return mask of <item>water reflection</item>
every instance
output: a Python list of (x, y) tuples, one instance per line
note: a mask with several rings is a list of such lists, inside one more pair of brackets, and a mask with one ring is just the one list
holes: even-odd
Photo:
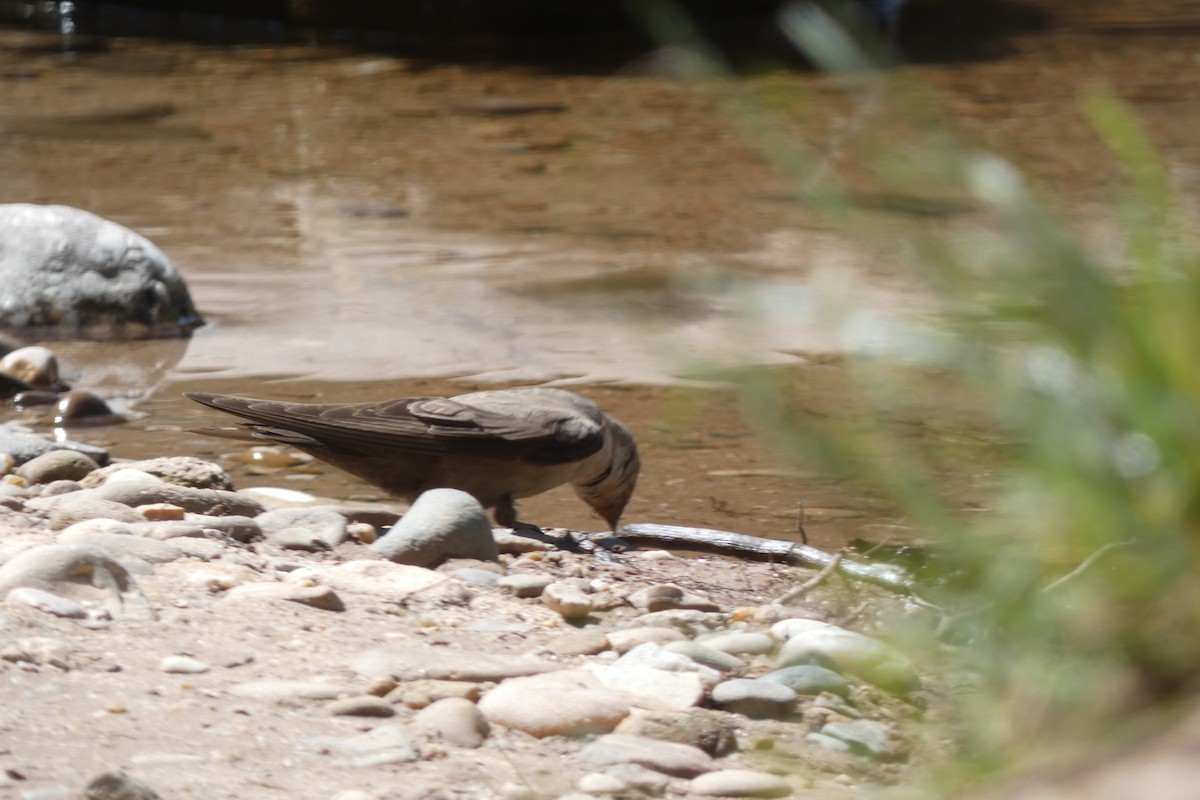
[(114, 411), (120, 414), (131, 413), (138, 402), (152, 396), (164, 383), (184, 358), (191, 342), (186, 338), (175, 338), (104, 342), (56, 341), (51, 345), (59, 360), (63, 380), (74, 387), (85, 389), (109, 401)]
[[(666, 383), (676, 380), (681, 367), (695, 367), (698, 360), (795, 362), (794, 353), (827, 351), (837, 344), (818, 296), (823, 290), (807, 282), (774, 276), (735, 275), (720, 258), (633, 250), (606, 252), (534, 237), (495, 237), (435, 232), (394, 207), (353, 205), (307, 186), (293, 192), (298, 255), (291, 268), (266, 270), (237, 262), (193, 275), (192, 289), (212, 324), (196, 333), (180, 372), (222, 373), (223, 377), (269, 374), (308, 375), (330, 380), (387, 380), (418, 376), (473, 375), (489, 379), (534, 381), (565, 377), (590, 382)], [(814, 246), (819, 237), (809, 233), (802, 246), (826, 260), (833, 254)], [(842, 248), (838, 268), (844, 275), (852, 267), (853, 255)], [(882, 290), (856, 289), (856, 303), (866, 303)], [(752, 256), (762, 264), (772, 256), (763, 252)]]

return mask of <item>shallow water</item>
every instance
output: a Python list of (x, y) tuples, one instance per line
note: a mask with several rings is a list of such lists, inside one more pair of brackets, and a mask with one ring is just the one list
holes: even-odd
[[(83, 432), (78, 438), (108, 443), (117, 457), (229, 451), (183, 431), (215, 422), (213, 415), (179, 399), (180, 391), (195, 389), (328, 401), (475, 388), (495, 381), (575, 383), (632, 426), (646, 452), (645, 478), (627, 519), (725, 528), (759, 535), (793, 536), (802, 504), (815, 543), (834, 547), (848, 537), (884, 538), (904, 528), (875, 502), (830, 477), (794, 470), (766, 453), (730, 398), (671, 389), (715, 368), (747, 362), (794, 365), (816, 386), (854, 331), (830, 307), (922, 313), (925, 305), (909, 276), (904, 231), (971, 225), (974, 211), (959, 198), (882, 188), (854, 176), (869, 241), (841, 233), (797, 200), (796, 184), (773, 168), (715, 96), (664, 73), (659, 60), (596, 51), (580, 69), (577, 58), (414, 58), (349, 46), (233, 46), (133, 38), (96, 39), (84, 51), (64, 51), (55, 35), (0, 28), (0, 201), (74, 204), (133, 227), (159, 244), (182, 269), (209, 324), (187, 342), (60, 346), (66, 369), (78, 383), (124, 399), (136, 415), (127, 425)], [(915, 65), (894, 73), (922, 81), (963, 134), (1003, 153), (1062, 198), (1067, 217), (1104, 241), (1106, 201), (1120, 173), (1077, 110), (1081, 85), (1105, 82), (1136, 105), (1184, 186), (1196, 184), (1200, 87), (1192, 78), (1200, 35), (1200, 4), (1040, 1), (991, 5), (974, 20), (957, 4), (915, 3), (901, 40)], [(782, 131), (815, 143), (829, 165), (856, 172), (850, 138), (888, 135), (889, 117), (874, 117), (832, 79), (806, 71), (761, 68), (741, 78), (745, 91), (779, 108)], [(595, 527), (568, 492), (527, 501), (528, 517), (550, 525)], [(334, 496), (372, 493), (324, 468), (315, 476), (238, 476), (240, 485), (277, 481)], [(957, 475), (951, 482), (963, 503), (974, 499), (984, 474)], [(940, 410), (930, 408), (932, 438), (941, 437)]]

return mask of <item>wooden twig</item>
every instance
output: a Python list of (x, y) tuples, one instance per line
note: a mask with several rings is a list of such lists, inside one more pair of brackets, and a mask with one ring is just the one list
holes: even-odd
[(774, 601), (777, 605), (787, 605), (803, 596), (824, 582), (832, 574), (837, 570), (843, 559), (844, 551), (839, 551), (832, 556), (827, 564), (814, 576), (802, 583), (790, 589)]
[(1042, 588), (1042, 593), (1047, 593), (1053, 591), (1074, 578), (1080, 575), (1088, 569), (1105, 554), (1113, 549), (1132, 545), (1133, 541), (1124, 541), (1122, 542), (1113, 542), (1103, 546), (1093, 553), (1069, 573), (1061, 576)]
[(802, 501), (799, 506), (797, 514), (797, 531), (800, 537), (801, 543), (805, 545), (810, 544), (805, 526), (806, 510), (806, 503)]
[[(715, 552), (767, 560), (779, 560), (816, 569), (824, 569), (836, 556), (811, 546), (781, 540), (762, 538), (720, 530), (645, 523), (624, 525), (617, 533), (623, 540), (648, 542), (659, 546)], [(842, 557), (834, 568), (839, 574), (905, 595), (911, 594), (914, 590), (913, 580), (905, 570), (893, 565), (878, 563), (865, 564)]]

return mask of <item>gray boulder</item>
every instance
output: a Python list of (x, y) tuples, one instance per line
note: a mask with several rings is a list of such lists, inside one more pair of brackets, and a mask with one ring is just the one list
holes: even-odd
[(392, 561), (404, 564), (428, 567), (450, 556), (494, 561), (498, 559), (498, 551), (486, 513), (478, 500), (468, 493), (449, 488), (436, 488), (422, 493), (388, 534), (371, 544), (372, 551)]
[(186, 336), (202, 323), (179, 271), (153, 243), (131, 230), (86, 211), (70, 207), (26, 204), (0, 204), (0, 329), (11, 333), (62, 338), (136, 339)]

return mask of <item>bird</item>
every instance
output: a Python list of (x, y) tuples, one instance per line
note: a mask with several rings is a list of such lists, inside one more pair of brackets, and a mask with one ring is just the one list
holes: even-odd
[(538, 527), (518, 520), (513, 500), (533, 496), (566, 483), (615, 531), (636, 486), (641, 463), (635, 440), (627, 428), (584, 397), (562, 389), (535, 386), (480, 391), (448, 397), (421, 396), (362, 403), (295, 403), (195, 392), (184, 396), (204, 405), (249, 420), (234, 428), (202, 429), (202, 433), (228, 438), (291, 445), (411, 503), (428, 488), (456, 488), (474, 496), (485, 508), (494, 508), (493, 517), (499, 526), (517, 529)]

